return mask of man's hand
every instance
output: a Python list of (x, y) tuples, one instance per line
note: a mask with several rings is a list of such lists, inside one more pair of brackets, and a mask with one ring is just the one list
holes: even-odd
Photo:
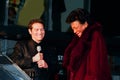
[(39, 68), (48, 68), (48, 67), (47, 63), (43, 60), (39, 60), (37, 63)]
[(37, 53), (36, 55), (32, 57), (32, 61), (34, 62), (38, 62), (38, 61), (43, 59), (43, 53)]

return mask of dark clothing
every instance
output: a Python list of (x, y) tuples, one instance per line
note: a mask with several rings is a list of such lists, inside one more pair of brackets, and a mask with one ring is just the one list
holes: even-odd
[(63, 66), (67, 69), (68, 79), (69, 80), (112, 80), (109, 66), (108, 61), (108, 56), (106, 47), (105, 42), (101, 33), (101, 25), (98, 23), (96, 23), (92, 25), (89, 25), (83, 33), (81, 37), (79, 37), (75, 35), (75, 36), (72, 41), (66, 49), (64, 55), (63, 62)]
[[(55, 48), (49, 47), (48, 46), (45, 42), (40, 42), (42, 43), (38, 44), (32, 40), (26, 40), (28, 41), (24, 40), (26, 41), (18, 41), (15, 46), (14, 48), (14, 52), (13, 53), (10, 57), (13, 61), (14, 62), (19, 66), (31, 77), (39, 78), (39, 80), (50, 80), (49, 77), (49, 76), (52, 77), (50, 76), (56, 73), (54, 71), (52, 74), (51, 70), (55, 69), (53, 70), (56, 71), (57, 61), (57, 55), (54, 49)], [(36, 62), (32, 62), (32, 57), (36, 54), (38, 53), (36, 48), (39, 44), (40, 45), (42, 49), (41, 52), (43, 53), (44, 59), (48, 65), (48, 69), (46, 68), (38, 68), (38, 66)], [(33, 79), (36, 80), (38, 79)]]

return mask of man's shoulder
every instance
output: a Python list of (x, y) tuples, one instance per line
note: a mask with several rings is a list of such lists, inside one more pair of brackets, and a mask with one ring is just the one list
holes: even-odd
[(23, 45), (24, 45), (28, 44), (29, 40), (20, 40), (16, 42), (16, 44)]

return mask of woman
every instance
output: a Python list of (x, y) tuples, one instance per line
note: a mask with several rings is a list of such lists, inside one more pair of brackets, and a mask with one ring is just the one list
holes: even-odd
[(74, 35), (73, 39), (66, 49), (64, 55), (63, 61), (63, 65), (67, 70), (67, 80), (112, 80), (111, 77), (110, 70), (108, 62), (108, 56), (104, 39), (101, 33), (101, 25), (97, 22), (93, 21), (91, 17), (89, 12), (83, 9), (79, 8), (74, 10), (68, 15), (68, 16), (66, 20), (67, 23), (70, 24), (70, 25), (72, 29), (75, 34), (75, 37)]

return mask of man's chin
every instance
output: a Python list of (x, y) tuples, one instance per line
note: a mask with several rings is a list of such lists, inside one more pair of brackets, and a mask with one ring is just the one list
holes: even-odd
[(43, 38), (37, 38), (37, 40), (41, 41)]

